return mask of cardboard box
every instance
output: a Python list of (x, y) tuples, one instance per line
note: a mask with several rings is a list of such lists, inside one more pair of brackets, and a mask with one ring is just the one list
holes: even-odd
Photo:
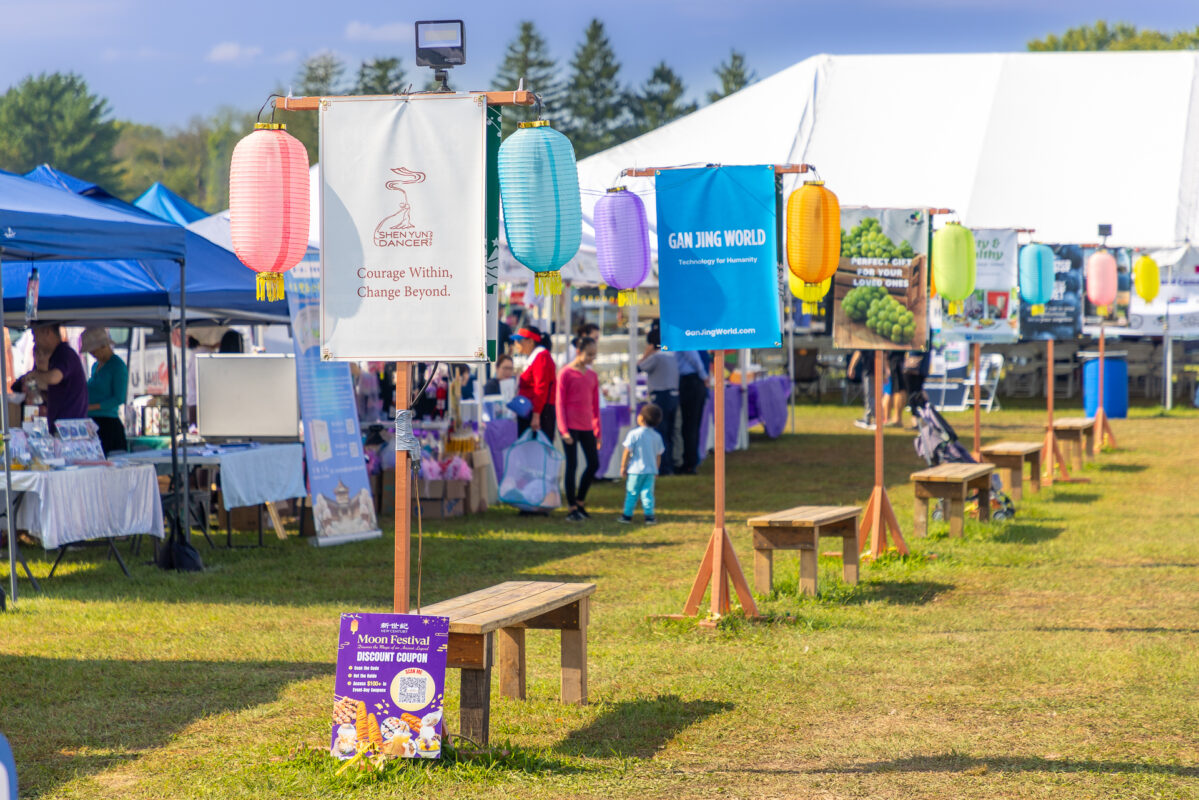
[(270, 527), (270, 522), (265, 517), (264, 509), (260, 506), (237, 507), (227, 512), (222, 504), (217, 504), (218, 523), (221, 529), (229, 528), (228, 521), (231, 517), (231, 528), (236, 531), (257, 531), (260, 520), (262, 514), (261, 522), (265, 530)]
[[(430, 520), (438, 520), (462, 516), (465, 512), (466, 501), (463, 497), (459, 499), (444, 499), (435, 501), (431, 500), (422, 500), (420, 505), (421, 519), (425, 521)], [(415, 519), (415, 505), (413, 512)]]
[(439, 500), (446, 497), (447, 481), (443, 480), (428, 480), (421, 478), (414, 482), (414, 490), (422, 500)]
[(447, 480), (443, 482), (445, 491), (444, 498), (450, 500), (465, 500), (467, 496), (467, 490), (468, 482), (461, 480)]
[(483, 448), (470, 454), (469, 462), (472, 469), (472, 479), (468, 485), (467, 494), (467, 513), (475, 514), (484, 512), (488, 508), (487, 495), (487, 482), (492, 463), (489, 449)]

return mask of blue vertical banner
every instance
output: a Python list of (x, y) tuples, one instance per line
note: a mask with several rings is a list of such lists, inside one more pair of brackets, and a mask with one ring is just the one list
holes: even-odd
[(300, 409), (303, 422), (308, 484), (316, 536), (314, 543), (320, 546), (380, 537), (365, 461), (353, 384), (348, 362), (322, 362), (319, 344), (319, 260), (310, 254), (296, 267), (285, 273), (285, 289), (292, 323)]
[(662, 344), (664, 350), (701, 350), (781, 347), (780, 303), (776, 233), (776, 191), (773, 165), (661, 170), (656, 173), (657, 220)]

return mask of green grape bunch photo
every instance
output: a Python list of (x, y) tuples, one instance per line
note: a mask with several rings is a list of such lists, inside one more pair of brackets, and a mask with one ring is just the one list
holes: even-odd
[(927, 256), (928, 229), (924, 212), (898, 209), (855, 209), (843, 211), (841, 260), (834, 281), (834, 341), (838, 348), (899, 350), (924, 349), (927, 345)]

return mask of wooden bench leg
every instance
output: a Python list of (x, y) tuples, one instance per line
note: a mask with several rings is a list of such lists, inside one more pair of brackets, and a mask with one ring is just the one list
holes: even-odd
[(1023, 469), (1023, 461), (1020, 461), (1016, 466), (1005, 470), (1009, 489), (1014, 502), (1019, 503), (1022, 499)]
[(990, 480), (988, 479), (986, 483), (978, 488), (978, 518), (980, 522), (989, 522), (991, 518), (991, 497)]
[[(1085, 448), (1085, 453), (1088, 460), (1094, 460), (1095, 454), (1094, 444), (1095, 440), (1095, 433), (1094, 426), (1093, 426), (1085, 431), (1085, 437), (1086, 441)], [(1080, 453), (1080, 469), (1082, 465), (1082, 458)]]
[(916, 497), (915, 501), (914, 516), (914, 532), (916, 536), (922, 537), (927, 536), (928, 530), (928, 498)]
[(1080, 472), (1084, 466), (1083, 443), (1083, 438), (1081, 434), (1079, 434), (1074, 438), (1072, 440), (1072, 447), (1074, 452), (1076, 467)]
[[(815, 547), (811, 549), (800, 549), (800, 574), (799, 585), (800, 593), (810, 596), (815, 596), (817, 592), (818, 560), (818, 553)], [(818, 538), (814, 537), (815, 541), (818, 545)]]
[(489, 741), (489, 731), (491, 679), (491, 660), (492, 634), (487, 634), (484, 648), (486, 667), (480, 669), (464, 668), (460, 670), (460, 731), (462, 735), (481, 745), (487, 745)]
[(754, 569), (755, 591), (763, 595), (771, 594), (773, 587), (772, 583), (773, 551), (768, 549), (764, 550), (754, 549)]
[(949, 532), (951, 537), (962, 537), (964, 529), (964, 499), (958, 498), (950, 498), (946, 500), (948, 518), (950, 527)]
[(501, 696), (522, 700), (526, 700), (526, 665), (525, 628), (504, 628), (497, 631), (497, 657), (499, 672)]
[(843, 568), (843, 580), (851, 585), (859, 583), (859, 550), (857, 545), (858, 531), (858, 519), (851, 520), (852, 524), (843, 535), (843, 550), (842, 554)]
[(588, 611), (589, 598), (585, 597), (579, 600), (579, 629), (563, 629), (561, 635), (561, 701), (566, 704), (585, 705), (588, 697), (587, 676), (587, 643)]
[(1038, 451), (1029, 455), (1029, 461), (1031, 470), (1030, 481), (1033, 493), (1039, 493), (1041, 489), (1041, 453)]

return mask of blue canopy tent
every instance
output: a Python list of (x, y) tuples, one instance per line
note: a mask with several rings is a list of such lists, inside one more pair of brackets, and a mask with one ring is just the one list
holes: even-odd
[[(57, 261), (85, 258), (176, 260), (182, 272), (186, 250), (184, 230), (167, 223), (100, 205), (69, 193), (38, 185), (22, 178), (0, 174), (0, 279), (3, 283), (3, 258), (45, 261)], [(6, 530), (9, 553), (11, 599), (16, 600), (17, 548), (13, 528), (11, 469), (11, 449), (7, 447), (8, 427), (8, 403), (0, 403), (0, 436), (4, 441)], [(6, 392), (9, 384), (6, 360), (0, 357), (0, 382)]]
[(158, 218), (184, 226), (208, 216), (208, 213), (179, 196), (159, 182), (156, 182), (134, 201), (133, 205)]

